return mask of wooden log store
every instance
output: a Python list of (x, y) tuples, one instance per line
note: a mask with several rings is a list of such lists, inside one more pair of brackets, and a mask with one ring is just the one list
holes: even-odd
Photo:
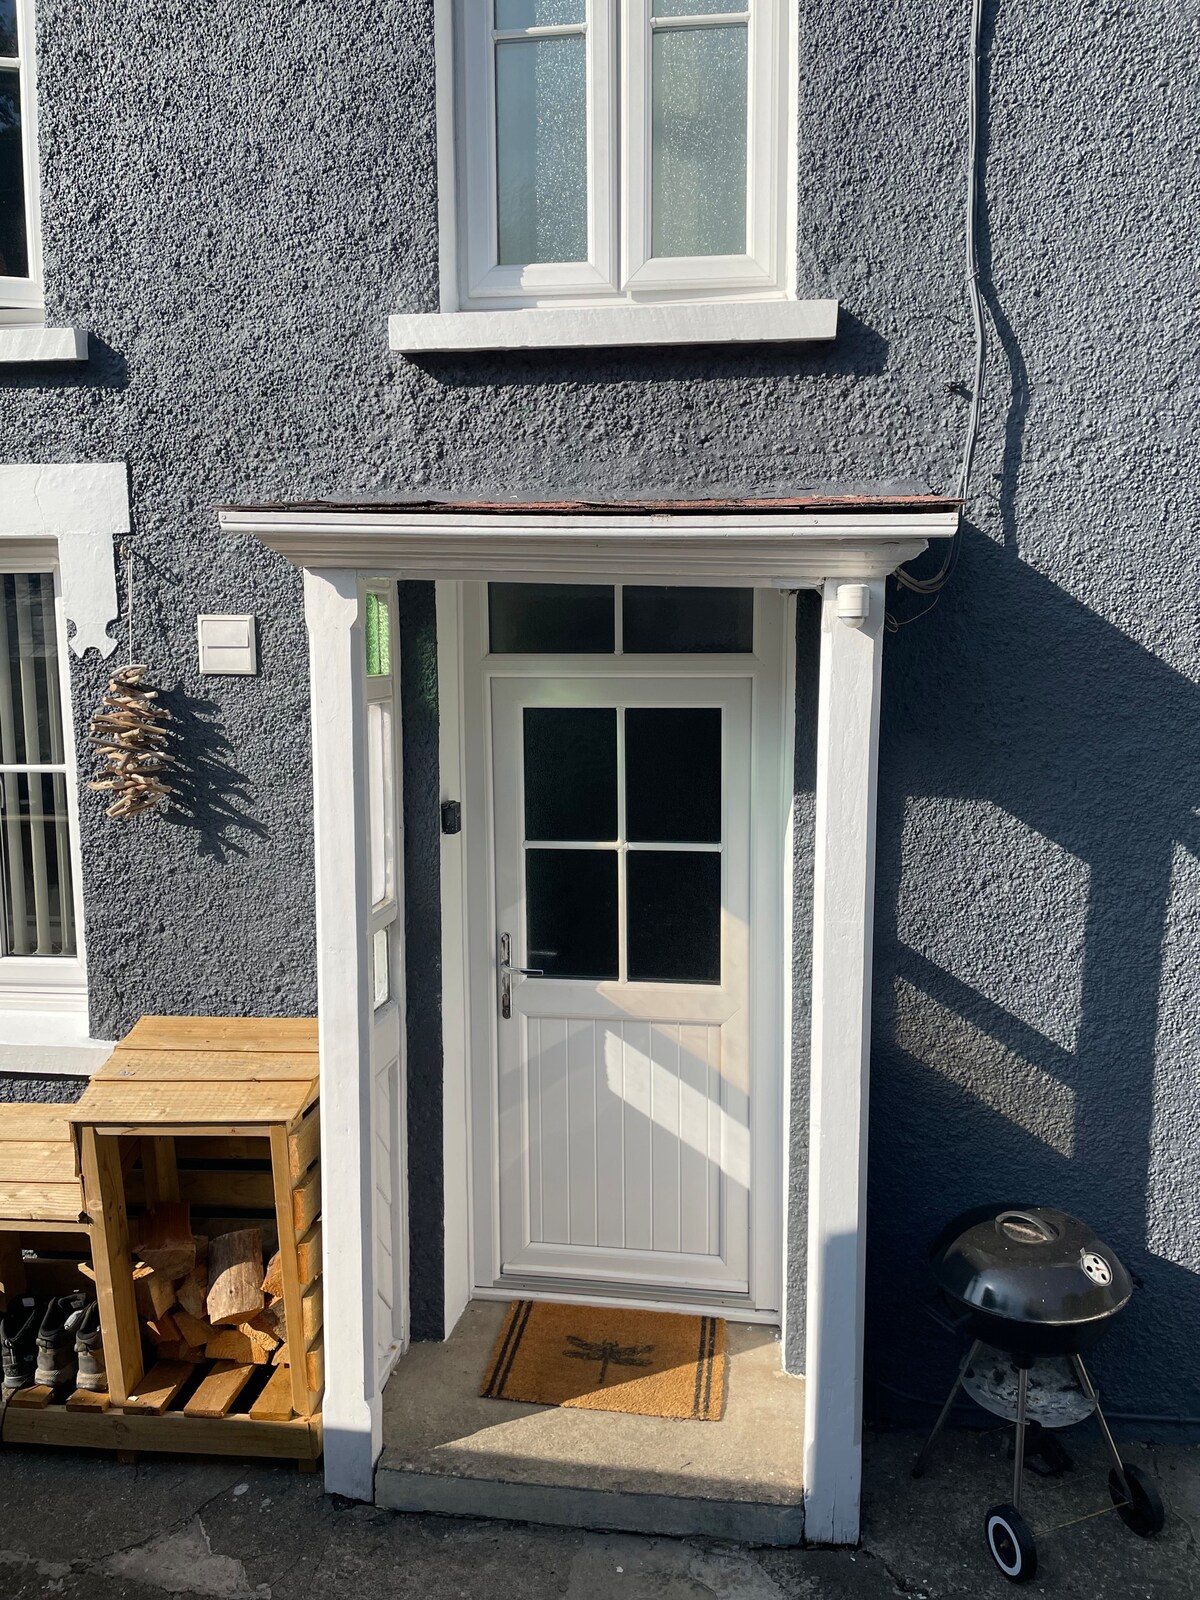
[(92, 1278), (98, 1300), (108, 1393), (77, 1391), (63, 1399), (37, 1387), (17, 1391), (0, 1412), (0, 1437), (5, 1442), (107, 1447), (125, 1454), (154, 1450), (287, 1458), (311, 1469), (320, 1455), (323, 1374), (317, 1028), (315, 1020), (145, 1017), (124, 1038), (74, 1106), (0, 1106), (0, 1294), (66, 1292)]

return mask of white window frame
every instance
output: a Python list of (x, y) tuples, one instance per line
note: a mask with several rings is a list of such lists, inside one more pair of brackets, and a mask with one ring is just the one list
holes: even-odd
[(86, 1012), (87, 999), (77, 770), (71, 697), (67, 630), (57, 548), (51, 541), (5, 539), (0, 544), (0, 575), (38, 573), (52, 577), (64, 760), (60, 763), (0, 764), (0, 779), (7, 773), (25, 774), (50, 771), (63, 774), (66, 789), (70, 851), (72, 909), (75, 933), (75, 952), (70, 955), (13, 955), (4, 948), (3, 925), (0, 921), (0, 1012), (45, 1010), (53, 1014), (65, 1010)]
[[(458, 165), (459, 304), (463, 310), (513, 309), (537, 306), (597, 306), (678, 300), (785, 299), (793, 293), (786, 243), (794, 207), (787, 204), (786, 175), (794, 174), (795, 150), (788, 82), (794, 58), (793, 36), (783, 0), (731, 0), (728, 12), (701, 18), (709, 26), (748, 17), (747, 252), (736, 256), (652, 258), (650, 251), (650, 40), (656, 27), (679, 27), (682, 18), (652, 23), (652, 0), (586, 0), (588, 100), (588, 261), (498, 266), (494, 49), (492, 18), (493, 0), (454, 0), (455, 128)], [(579, 32), (578, 25), (529, 30), (524, 37), (551, 37)]]
[(28, 276), (0, 276), (0, 327), (39, 321), (44, 311), (44, 296), (37, 119), (35, 0), (15, 0), (20, 56), (0, 56), (0, 68), (18, 68), (22, 111), (22, 145), (28, 262)]

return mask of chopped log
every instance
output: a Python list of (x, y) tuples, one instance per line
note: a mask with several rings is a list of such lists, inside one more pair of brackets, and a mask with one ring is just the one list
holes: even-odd
[(207, 1301), (208, 1319), (215, 1327), (237, 1325), (260, 1311), (264, 1303), (261, 1285), (263, 1275), (262, 1238), (260, 1229), (242, 1229), (211, 1239), (209, 1250), (209, 1288)]
[(149, 1332), (157, 1345), (178, 1343), (181, 1337), (181, 1332), (174, 1318), (169, 1311), (148, 1321)]
[(196, 1264), (196, 1243), (192, 1234), (189, 1205), (181, 1202), (161, 1201), (141, 1219), (139, 1255), (145, 1263), (174, 1281), (190, 1272)]
[(194, 1316), (181, 1307), (174, 1310), (172, 1315), (180, 1334), (191, 1346), (201, 1348), (216, 1335), (216, 1330), (205, 1320)]
[(209, 1238), (205, 1235), (194, 1235), (194, 1239), (196, 1250), (196, 1264), (199, 1265), (206, 1263), (208, 1255)]
[(283, 1297), (271, 1301), (254, 1320), (256, 1325), (274, 1334), (278, 1342), (286, 1340), (287, 1336), (286, 1306)]
[(135, 1299), (138, 1315), (145, 1321), (153, 1320), (170, 1310), (175, 1300), (175, 1289), (170, 1279), (163, 1274), (157, 1273), (147, 1265), (139, 1262), (133, 1269)]
[(177, 1286), (177, 1296), (180, 1306), (194, 1318), (207, 1321), (207, 1299), (208, 1285), (207, 1270), (198, 1264)]
[(193, 1365), (204, 1365), (209, 1359), (205, 1349), (190, 1346), (186, 1340), (180, 1340), (165, 1342), (157, 1346), (157, 1354), (160, 1361), (182, 1362)]
[(168, 1274), (155, 1270), (144, 1280), (147, 1288), (156, 1319), (169, 1312), (176, 1299), (176, 1293), (174, 1283)]
[(281, 1297), (284, 1291), (282, 1269), (280, 1252), (276, 1251), (271, 1258), (261, 1285), (264, 1295), (272, 1299)]
[(276, 1335), (268, 1328), (261, 1327), (259, 1317), (245, 1322), (238, 1325), (238, 1331), (244, 1334), (258, 1350), (262, 1351), (269, 1359), (280, 1342)]
[(242, 1364), (270, 1365), (272, 1355), (253, 1342), (241, 1329), (222, 1328), (212, 1340), (208, 1341), (205, 1347), (205, 1356), (215, 1360), (227, 1360)]

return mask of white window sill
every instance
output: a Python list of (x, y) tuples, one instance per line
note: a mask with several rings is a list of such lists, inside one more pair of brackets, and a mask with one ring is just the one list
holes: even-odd
[(82, 362), (88, 359), (88, 334), (86, 330), (75, 328), (52, 328), (41, 326), (0, 326), (0, 364)]
[(551, 307), (445, 313), (400, 314), (389, 317), (390, 348), (411, 355), (464, 351), (546, 349), (590, 347), (708, 345), (832, 340), (837, 333), (838, 301), (831, 299), (804, 300), (692, 302), (565, 308)]
[(114, 1047), (112, 1042), (94, 1040), (89, 1037), (86, 1007), (77, 1009), (65, 1005), (55, 1009), (18, 1009), (0, 1008), (0, 1072), (49, 1077), (90, 1075), (108, 1058)]

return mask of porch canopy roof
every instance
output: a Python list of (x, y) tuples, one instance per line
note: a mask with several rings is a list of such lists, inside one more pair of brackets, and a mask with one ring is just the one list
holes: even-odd
[(303, 568), (350, 567), (398, 576), (571, 582), (620, 577), (646, 582), (706, 585), (730, 584), (788, 588), (817, 586), (829, 578), (878, 579), (923, 552), (930, 540), (951, 538), (957, 530), (961, 502), (952, 498), (925, 494), (812, 493), (770, 498), (591, 500), (527, 502), (427, 499), (369, 502), (282, 502), (217, 508), (223, 531), (251, 535)]

